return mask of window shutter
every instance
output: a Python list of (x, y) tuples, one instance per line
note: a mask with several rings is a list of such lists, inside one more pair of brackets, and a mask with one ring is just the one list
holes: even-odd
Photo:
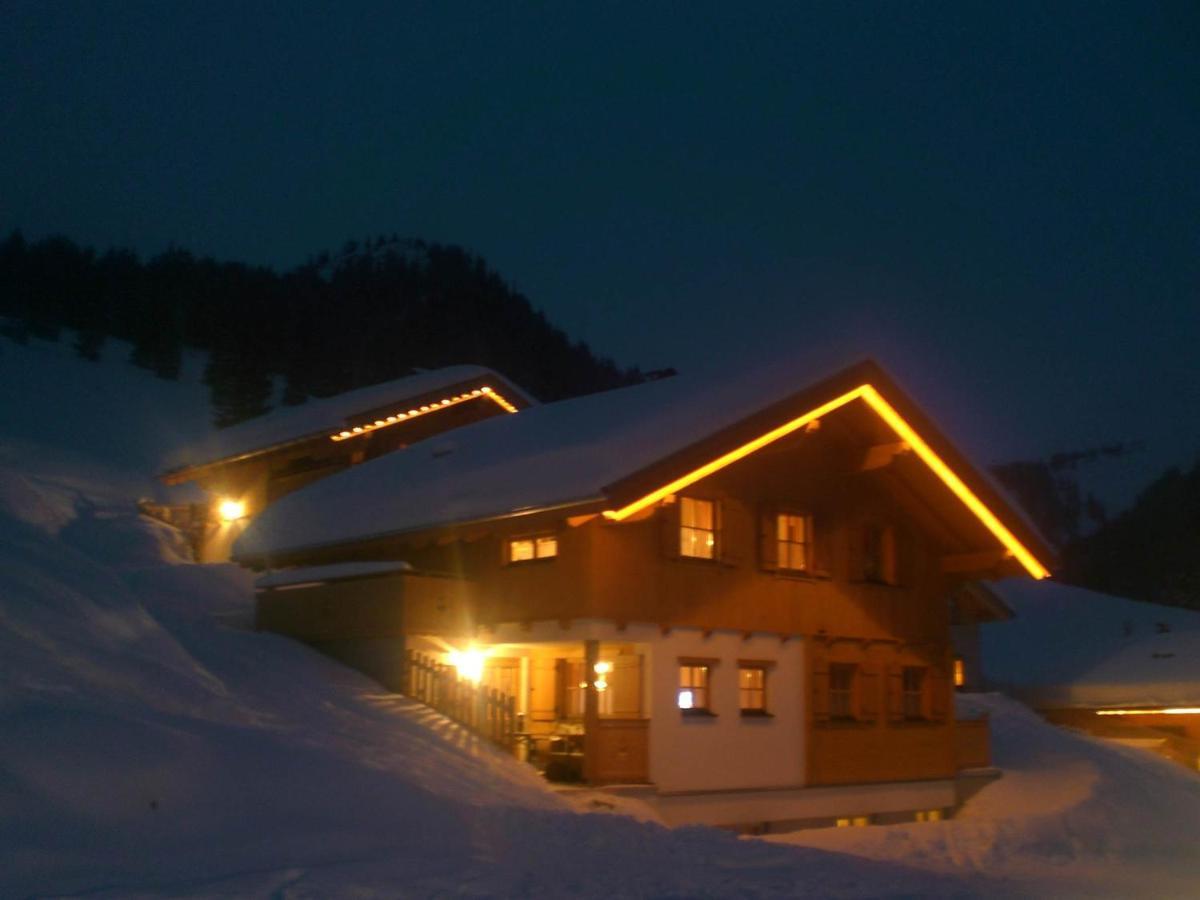
[(830, 521), (827, 516), (815, 514), (811, 517), (812, 529), (813, 563), (814, 574), (825, 576), (831, 575), (833, 567), (832, 538), (832, 530)]
[(926, 674), (926, 694), (929, 711), (929, 716), (932, 720), (941, 722), (947, 720), (951, 694), (950, 689), (950, 681), (939, 669), (929, 668)]
[(904, 717), (903, 702), (903, 668), (897, 665), (889, 665), (887, 669), (887, 712), (889, 721), (894, 722), (903, 721)]
[(822, 654), (815, 657), (813, 661), (811, 702), (814, 722), (821, 723), (829, 721), (830, 717), (829, 701), (830, 697), (830, 675), (828, 661)]
[(724, 563), (735, 563), (734, 555), (730, 553), (731, 545), (724, 530), (725, 522), (723, 503), (718, 500), (713, 502), (713, 534), (715, 542), (714, 559)]
[(760, 510), (759, 521), (759, 559), (760, 567), (766, 571), (774, 571), (778, 569), (778, 552), (777, 513), (774, 509), (767, 508)]
[(680, 549), (681, 542), (680, 529), (680, 512), (678, 500), (673, 503), (661, 506), (656, 513), (659, 523), (660, 546), (663, 556), (669, 559), (677, 559), (681, 556)]
[(535, 658), (531, 661), (529, 706), (530, 718), (534, 721), (552, 721), (556, 716), (558, 707), (556, 661), (548, 658)]
[(898, 566), (897, 539), (896, 529), (891, 526), (886, 526), (882, 529), (881, 538), (881, 570), (882, 581), (888, 584), (895, 585), (900, 583)]
[(873, 722), (877, 720), (879, 715), (880, 687), (879, 671), (873, 666), (861, 666), (858, 670), (859, 693), (858, 718), (867, 721)]

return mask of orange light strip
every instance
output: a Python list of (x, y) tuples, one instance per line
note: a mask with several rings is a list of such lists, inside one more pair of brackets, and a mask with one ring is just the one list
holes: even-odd
[(1151, 715), (1163, 714), (1168, 715), (1200, 715), (1200, 707), (1173, 707), (1171, 708), (1137, 709), (1118, 709), (1096, 710), (1096, 715), (1106, 716)]
[(398, 412), (385, 418), (348, 429), (330, 435), (330, 439), (337, 442), (352, 438), (453, 406), (479, 398), (487, 398), (509, 413), (516, 413), (519, 409), (487, 385), (465, 393), (405, 411)]
[(871, 384), (863, 384), (768, 432), (734, 449), (617, 510), (604, 511), (603, 516), (614, 521), (620, 521), (715, 472), (786, 436), (857, 399), (863, 399), (894, 431), (991, 532), (1035, 579), (1049, 578), (1049, 573), (984, 504), (879, 393)]

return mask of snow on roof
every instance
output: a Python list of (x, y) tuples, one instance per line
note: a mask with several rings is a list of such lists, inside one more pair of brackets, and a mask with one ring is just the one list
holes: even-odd
[(779, 362), (735, 377), (678, 376), (524, 410), (520, 415), (492, 418), (430, 440), (420, 446), (358, 465), (282, 498), (257, 517), (238, 541), (234, 553), (243, 558), (352, 542), (383, 535), (577, 505), (603, 499), (604, 488), (846, 368), (822, 367), (810, 357)]
[(490, 369), (473, 365), (460, 365), (436, 369), (342, 393), (328, 398), (310, 399), (299, 406), (283, 408), (228, 428), (213, 430), (202, 440), (175, 451), (164, 463), (169, 470), (194, 467), (263, 450), (322, 433), (331, 433), (344, 427), (346, 419), (391, 403), (397, 403), (467, 381), (493, 380), (505, 385), (505, 394), (515, 394), (528, 403), (535, 402), (507, 379)]
[(256, 590), (345, 580), (383, 574), (414, 571), (412, 565), (403, 561), (361, 561), (306, 567), (298, 567), (274, 571), (259, 577), (254, 581)]
[(988, 681), (1003, 686), (1035, 704), (1090, 707), (1200, 705), (1200, 612), (1140, 602), (1053, 582), (1006, 579), (989, 585), (1017, 614), (1013, 620), (982, 625), (981, 632), (984, 671)]

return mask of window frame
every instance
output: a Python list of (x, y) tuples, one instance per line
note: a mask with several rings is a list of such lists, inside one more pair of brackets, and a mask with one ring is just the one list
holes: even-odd
[(899, 542), (895, 526), (889, 523), (871, 520), (860, 523), (857, 530), (858, 550), (858, 570), (854, 574), (854, 578), (862, 583), (885, 586), (899, 586)]
[[(716, 715), (712, 708), (713, 680), (713, 670), (718, 660), (707, 658), (681, 657), (678, 660), (675, 697), (676, 707), (683, 716), (712, 717)], [(679, 706), (680, 696), (684, 690), (692, 691), (692, 705), (688, 707)], [(703, 684), (685, 683), (685, 670), (689, 673), (689, 681), (694, 679), (694, 673), (699, 670), (703, 672)], [(696, 704), (696, 690), (702, 691), (703, 704)]]
[[(830, 661), (828, 672), (829, 683), (828, 710), (828, 720), (833, 723), (841, 723), (856, 722), (860, 720), (856, 700), (857, 683), (860, 667), (858, 663), (850, 662)], [(846, 685), (842, 687), (835, 684), (835, 673), (846, 676)]]
[[(678, 496), (677, 501), (677, 530), (676, 541), (678, 557), (681, 559), (705, 562), (715, 562), (719, 560), (720, 546), (720, 502), (716, 499), (692, 496)], [(704, 504), (711, 508), (711, 528), (706, 528), (685, 524), (684, 507), (688, 504)], [(710, 550), (709, 555), (699, 555), (687, 552), (688, 545), (684, 539), (684, 535), (690, 532), (709, 533), (712, 542), (706, 545)]]
[[(927, 698), (929, 687), (929, 675), (928, 666), (906, 665), (901, 667), (901, 684), (900, 709), (902, 720), (906, 722), (915, 722), (928, 721)], [(915, 681), (915, 686), (910, 686), (910, 675)]]
[[(785, 509), (776, 511), (774, 519), (775, 529), (774, 541), (775, 545), (775, 569), (786, 575), (801, 575), (812, 576), (815, 570), (814, 563), (815, 544), (814, 519), (811, 513)], [(781, 527), (785, 519), (799, 519), (803, 524), (805, 541), (786, 540), (780, 533)], [(798, 568), (787, 564), (788, 560), (785, 550), (794, 547), (803, 547), (803, 567)]]
[[(536, 533), (520, 535), (507, 538), (504, 545), (505, 565), (524, 565), (551, 561), (558, 557), (559, 543), (558, 534), (551, 532), (540, 532)], [(518, 559), (514, 558), (513, 549), (515, 545), (523, 542), (530, 542), (533, 555), (528, 558)], [(539, 554), (539, 548), (542, 543), (551, 539), (554, 543), (554, 552), (549, 554)]]
[[(769, 672), (775, 663), (764, 660), (744, 660), (738, 660), (738, 689), (739, 711), (741, 716), (751, 718), (768, 718), (773, 717), (769, 705), (770, 696), (769, 683), (770, 679)], [(747, 688), (742, 685), (742, 671), (751, 671), (761, 673), (761, 686), (757, 688)], [(753, 692), (757, 691), (761, 695), (760, 706), (745, 706), (744, 697), (747, 691)]]

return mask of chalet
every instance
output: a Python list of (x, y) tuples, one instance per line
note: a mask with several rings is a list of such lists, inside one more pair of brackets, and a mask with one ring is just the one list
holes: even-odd
[(1031, 706), (1050, 721), (1087, 732), (1107, 740), (1151, 750), (1191, 768), (1200, 767), (1200, 611), (1131, 600), (1058, 583), (1008, 579), (975, 587), (978, 592), (991, 594), (1011, 612), (1011, 621), (996, 629), (987, 623), (978, 629), (983, 688), (1004, 691)]
[(669, 822), (761, 827), (768, 822), (848, 824), (941, 816), (956, 807), (956, 774), (988, 764), (986, 721), (957, 722), (952, 703), (951, 609), (966, 580), (1004, 576), (1047, 577), (1051, 552), (1013, 506), (946, 438), (878, 365), (866, 361), (833, 373), (799, 373), (788, 364), (718, 381), (675, 377), (492, 418), (347, 469), (274, 502), (236, 541), (235, 558), (268, 573), (259, 581), (258, 626), (298, 637), (374, 675), (383, 683), (433, 701), (476, 682), (488, 710), (499, 699), (499, 730), (552, 777), (631, 787)]
[(493, 416), (514, 413), (534, 402), (523, 391), (491, 370), (476, 366), (454, 366), (426, 372), (286, 408), (211, 434), (206, 441), (180, 450), (160, 478), (169, 485), (194, 483), (202, 488), (206, 501), (165, 516), (191, 532), (198, 562), (227, 561), (233, 541), (253, 517), (275, 500), (314, 481), (434, 435)]

